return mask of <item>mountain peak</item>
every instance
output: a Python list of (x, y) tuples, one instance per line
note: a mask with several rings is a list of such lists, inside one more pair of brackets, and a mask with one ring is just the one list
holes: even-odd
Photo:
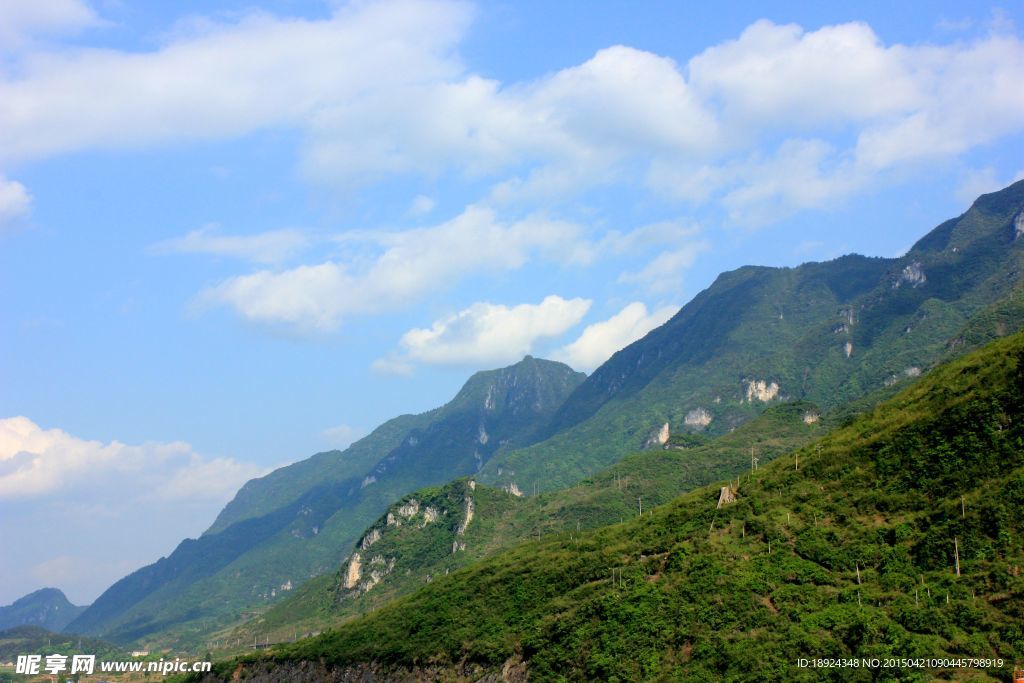
[(23, 625), (39, 626), (49, 630), (60, 631), (86, 608), (73, 605), (60, 589), (48, 587), (37, 590), (18, 599), (8, 606), (0, 606), (0, 630)]

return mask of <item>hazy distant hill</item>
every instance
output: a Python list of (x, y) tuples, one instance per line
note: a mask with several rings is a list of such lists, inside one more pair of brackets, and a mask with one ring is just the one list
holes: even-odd
[(23, 625), (37, 626), (52, 631), (60, 631), (87, 608), (74, 605), (69, 601), (61, 590), (54, 588), (43, 588), (20, 598), (10, 605), (0, 607), (0, 630)]

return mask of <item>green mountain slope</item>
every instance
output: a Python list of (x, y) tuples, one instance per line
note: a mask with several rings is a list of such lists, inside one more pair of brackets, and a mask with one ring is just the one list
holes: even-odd
[(52, 631), (60, 631), (87, 608), (73, 605), (59, 588), (43, 588), (20, 598), (10, 605), (0, 607), (0, 631), (18, 626), (35, 626)]
[(827, 410), (922, 372), (948, 356), (951, 342), (959, 342), (958, 352), (985, 337), (963, 332), (990, 324), (1001, 301), (1002, 335), (1021, 328), (1020, 292), (1024, 267), (1024, 242), (1016, 227), (1024, 205), (1024, 181), (978, 199), (966, 213), (935, 228), (900, 259), (847, 256), (825, 263), (810, 263), (794, 268), (746, 267), (724, 274), (661, 327), (614, 355), (571, 395), (531, 447), (503, 450), (485, 466), (479, 480), (494, 485), (517, 484), (520, 489), (564, 487), (602, 468), (641, 445), (661, 425), (668, 422), (674, 432), (689, 428), (720, 434), (761, 411), (773, 400), (807, 399)]
[(249, 623), (214, 636), (212, 647), (230, 650), (256, 642), (279, 642), (334, 625), (354, 615), (366, 613), (439, 577), (528, 539), (553, 533), (590, 529), (615, 523), (637, 515), (640, 500), (648, 508), (670, 501), (681, 493), (717, 480), (750, 471), (752, 451), (763, 464), (820, 436), (825, 430), (816, 407), (803, 401), (774, 406), (730, 433), (698, 445), (682, 448), (674, 437), (665, 448), (637, 453), (571, 488), (523, 498), (464, 478), (440, 487), (418, 490), (393, 504), (362, 536), (339, 571), (313, 580)]
[[(197, 644), (204, 635), (254, 609), (261, 608), (314, 575), (334, 570), (362, 531), (396, 499), (419, 487), (438, 484), (477, 471), (499, 446), (527, 440), (584, 378), (566, 365), (529, 357), (508, 368), (474, 374), (450, 403), (424, 415), (393, 420), (336, 458), (327, 453), (246, 486), (209, 532), (198, 539), (185, 539), (171, 555), (118, 581), (68, 627), (77, 632), (101, 636), (118, 643), (139, 642), (188, 646)], [(260, 494), (271, 491), (270, 500), (289, 502), (266, 513)], [(372, 460), (370, 451), (377, 455), (372, 465), (359, 472), (353, 463)], [(397, 440), (397, 429), (409, 427)]]
[[(371, 672), (378, 678), (418, 672), (455, 679), (490, 671), (545, 680), (873, 680), (878, 677), (917, 680), (970, 674), (973, 680), (1005, 679), (1013, 663), (1024, 658), (1024, 429), (1024, 335), (1015, 335), (940, 367), (893, 398), (822, 439), (732, 482), (735, 499), (720, 506), (720, 486), (699, 489), (630, 521), (579, 534), (564, 533), (529, 542), (432, 581), (416, 593), (318, 637), (276, 648), (272, 653), (223, 664), (207, 680), (247, 679), (304, 681)], [(799, 658), (898, 658), (889, 668), (812, 669), (798, 667)], [(988, 660), (972, 671), (930, 666), (919, 668), (899, 658), (973, 657)]]

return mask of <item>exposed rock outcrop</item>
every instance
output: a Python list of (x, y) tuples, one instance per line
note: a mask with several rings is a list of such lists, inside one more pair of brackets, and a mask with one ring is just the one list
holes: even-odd
[(748, 402), (752, 403), (756, 400), (763, 402), (768, 402), (778, 396), (779, 390), (779, 385), (775, 382), (768, 383), (766, 380), (751, 379), (753, 380), (747, 380), (746, 399)]
[(475, 505), (472, 497), (467, 497), (465, 501), (465, 509), (464, 518), (457, 528), (457, 534), (461, 536), (465, 534), (466, 530), (473, 518), (475, 509)]
[(350, 590), (356, 587), (361, 577), (362, 563), (360, 553), (354, 553), (350, 559), (346, 570), (343, 587)]
[(914, 261), (903, 268), (897, 280), (894, 283), (892, 287), (897, 288), (905, 284), (915, 288), (924, 284), (928, 281), (920, 261)]
[(721, 487), (717, 508), (721, 508), (726, 505), (733, 503), (736, 499), (736, 491), (732, 488), (728, 486)]
[(360, 544), (361, 549), (365, 550), (372, 546), (376, 542), (380, 540), (381, 536), (381, 531), (377, 528), (373, 528), (365, 535)]
[(712, 422), (713, 418), (712, 414), (702, 406), (688, 412), (684, 419), (685, 425), (697, 428), (703, 428), (707, 426)]
[(670, 437), (670, 427), (668, 422), (666, 422), (657, 430), (651, 433), (644, 442), (643, 448), (649, 448), (657, 446), (664, 446), (668, 441)]

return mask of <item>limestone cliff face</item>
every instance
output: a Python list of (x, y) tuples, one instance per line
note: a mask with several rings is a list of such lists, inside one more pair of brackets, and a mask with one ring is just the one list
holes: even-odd
[(746, 402), (751, 403), (758, 401), (767, 403), (778, 396), (780, 387), (776, 382), (769, 382), (765, 380), (753, 379), (746, 381)]
[(440, 489), (423, 490), (395, 503), (366, 531), (349, 558), (342, 566), (335, 596), (338, 601), (349, 600), (393, 583), (411, 576), (421, 576), (423, 581), (429, 581), (437, 570), (438, 558), (430, 559), (437, 547), (451, 547), (451, 553), (466, 551), (468, 541), (467, 534), (476, 514), (476, 482), (471, 479), (456, 481)]
[(708, 410), (702, 407), (699, 407), (688, 412), (684, 420), (685, 425), (699, 429), (706, 427), (712, 422), (713, 416)]
[(894, 282), (893, 287), (898, 289), (900, 286), (907, 285), (916, 288), (923, 285), (927, 282), (927, 277), (920, 261), (914, 261), (903, 268), (898, 279)]
[(362, 575), (362, 559), (360, 553), (354, 553), (349, 560), (345, 573), (344, 584), (345, 589), (352, 589), (356, 587)]

